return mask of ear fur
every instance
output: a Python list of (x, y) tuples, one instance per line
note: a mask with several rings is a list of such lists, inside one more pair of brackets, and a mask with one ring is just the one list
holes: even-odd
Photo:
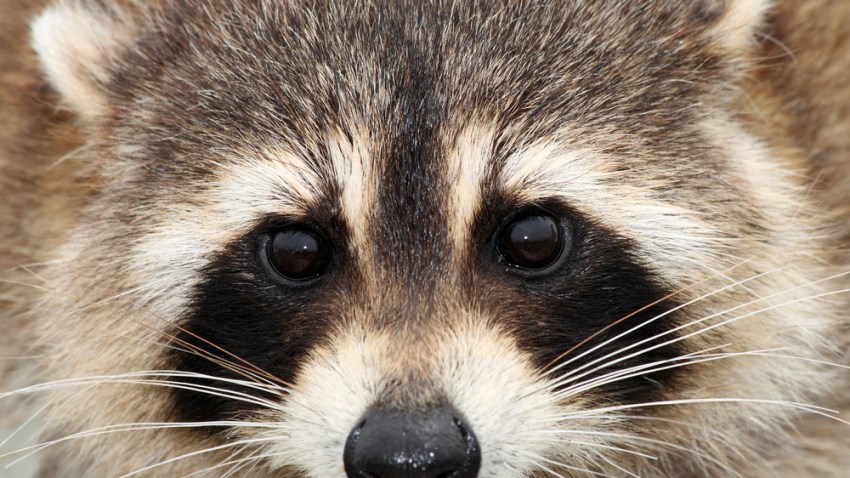
[(116, 8), (108, 8), (92, 0), (59, 0), (42, 12), (32, 25), (32, 44), (42, 68), (51, 84), (60, 94), (67, 105), (84, 119), (93, 119), (103, 114), (107, 108), (107, 98), (103, 86), (109, 81), (109, 67), (123, 50), (128, 47), (133, 35), (132, 28), (126, 14)]
[(709, 34), (716, 45), (727, 53), (740, 54), (750, 51), (757, 40), (757, 33), (763, 22), (766, 15), (772, 4), (772, 0), (725, 0), (722, 15), (709, 31)]

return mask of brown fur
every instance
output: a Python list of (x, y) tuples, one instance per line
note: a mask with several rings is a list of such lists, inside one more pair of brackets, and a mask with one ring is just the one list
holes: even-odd
[[(768, 19), (758, 52), (757, 68), (749, 75), (746, 84), (747, 97), (740, 103), (741, 115), (753, 129), (771, 145), (775, 153), (799, 172), (811, 195), (828, 216), (826, 223), (831, 237), (818, 258), (844, 268), (848, 261), (848, 239), (850, 235), (850, 69), (850, 27), (850, 6), (847, 2), (818, 0), (803, 2), (778, 2)], [(776, 457), (782, 462), (781, 476), (839, 476), (850, 467), (850, 460), (842, 450), (850, 440), (850, 429), (817, 416), (798, 425), (799, 433), (792, 436), (797, 440), (790, 454), (777, 453)], [(841, 417), (850, 417), (850, 382), (844, 373), (834, 382), (832, 407), (841, 411)], [(834, 356), (837, 363), (846, 364), (850, 361), (850, 323), (845, 316), (834, 328), (841, 343)]]
[(850, 137), (847, 133), (847, 120), (850, 116), (850, 84), (847, 80), (850, 55), (846, 48), (850, 41), (847, 19), (850, 15), (850, 4), (818, 0), (798, 4), (794, 2), (779, 2), (768, 19), (768, 27), (760, 42), (758, 66), (747, 83), (747, 90), (751, 103), (741, 104), (742, 112), (765, 139), (786, 156), (794, 159), (815, 183), (812, 190), (827, 211), (834, 211), (836, 227), (846, 227), (850, 192), (849, 175)]
[[(60, 246), (62, 231), (72, 227), (91, 184), (78, 178), (86, 174), (79, 164), (61, 164), (51, 167), (60, 158), (80, 146), (81, 140), (71, 114), (57, 106), (58, 98), (43, 80), (27, 39), (29, 35), (28, 19), (32, 19), (44, 2), (22, 1), (5, 1), (0, 9), (0, 43), (2, 50), (0, 61), (0, 117), (4, 118), (0, 139), (0, 189), (3, 193), (0, 203), (0, 241), (5, 247), (0, 260), (4, 281), (20, 281), (22, 285), (5, 282), (0, 286), (0, 299), (4, 312), (4, 321), (12, 321), (11, 330), (25, 331), (25, 326), (14, 322), (22, 319), (21, 311), (30, 307), (32, 291), (22, 284), (33, 284), (40, 288), (39, 279), (21, 267), (38, 260), (36, 250), (44, 246), (46, 251)], [(4, 352), (12, 350), (11, 356), (23, 354), (26, 341), (5, 333), (0, 339)], [(37, 237), (42, 245), (33, 250), (30, 240)], [(44, 196), (54, 195), (65, 200), (44, 201)]]

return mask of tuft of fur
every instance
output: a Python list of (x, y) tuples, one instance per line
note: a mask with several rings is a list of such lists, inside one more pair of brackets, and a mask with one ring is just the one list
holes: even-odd
[[(843, 476), (850, 467), (849, 280), (850, 196), (850, 4), (841, 0), (727, 0), (625, 2), (273, 1), (7, 0), (0, 8), (0, 411), (3, 426), (37, 421), (41, 476), (250, 476), (327, 478), (344, 476), (343, 447), (351, 430), (371, 407), (417, 410), (450, 405), (465, 418), (482, 446), (481, 478), (620, 476)], [(543, 210), (568, 224), (574, 241), (565, 266), (546, 277), (521, 276), (500, 263), (492, 244), (506, 222), (528, 210)], [(291, 222), (321, 229), (335, 248), (332, 273), (309, 287), (281, 283), (263, 263), (262, 238)], [(1, 465), (28, 451), (0, 456)]]

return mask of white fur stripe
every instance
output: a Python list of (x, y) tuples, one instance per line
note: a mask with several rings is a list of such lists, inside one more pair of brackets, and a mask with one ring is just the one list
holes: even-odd
[(367, 246), (368, 242), (367, 231), (369, 219), (375, 206), (378, 177), (368, 147), (368, 135), (364, 132), (358, 132), (352, 135), (352, 141), (348, 141), (340, 131), (328, 137), (327, 142), (336, 182), (341, 194), (340, 202), (342, 215), (351, 229), (351, 244), (363, 253), (367, 253), (371, 248)]
[(556, 198), (599, 221), (616, 232), (634, 240), (645, 262), (669, 279), (676, 281), (688, 278), (671, 276), (685, 271), (683, 264), (701, 264), (721, 251), (723, 235), (699, 214), (683, 205), (670, 203), (660, 198), (660, 193), (670, 185), (662, 180), (657, 183), (630, 181), (629, 171), (617, 168), (621, 161), (591, 150), (564, 146), (552, 141), (542, 141), (521, 150), (509, 157), (503, 170), (501, 179), (506, 189), (529, 203), (549, 198)]
[[(448, 182), (451, 186), (451, 193), (448, 201), (449, 227), (452, 241), (456, 251), (464, 251), (468, 242), (469, 231), (476, 212), (479, 208), (481, 201), (481, 186), (491, 159), (494, 131), (482, 123), (474, 122), (459, 134), (454, 144), (446, 145), (448, 168)], [(463, 256), (458, 254), (458, 260), (463, 260)]]
[(134, 273), (141, 283), (147, 284), (145, 295), (156, 299), (159, 314), (165, 317), (177, 317), (191, 295), (190, 290), (200, 279), (200, 273), (211, 258), (227, 244), (248, 231), (264, 217), (284, 215), (297, 218), (306, 216), (308, 203), (318, 200), (321, 184), (316, 170), (298, 155), (284, 150), (267, 148), (258, 155), (233, 157), (221, 162), (220, 169), (207, 189), (193, 191), (192, 202), (175, 201), (164, 203), (152, 217), (159, 218), (158, 222), (147, 226), (131, 256)]

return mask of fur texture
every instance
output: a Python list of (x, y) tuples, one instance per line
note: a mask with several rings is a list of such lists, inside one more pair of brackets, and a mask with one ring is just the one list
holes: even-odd
[[(345, 440), (369, 408), (420, 410), (449, 406), (462, 415), (481, 443), (481, 478), (617, 476), (842, 476), (850, 467), (848, 409), (848, 209), (850, 189), (850, 4), (841, 0), (592, 2), (308, 1), (59, 0), (43, 3), (5, 0), (0, 13), (0, 279), (0, 404), (16, 424), (32, 417), (45, 426), (37, 438), (44, 476), (207, 476), (342, 477)], [(559, 265), (543, 275), (506, 267), (496, 243), (506, 224), (530, 210), (556, 218), (570, 242)], [(306, 285), (283, 281), (269, 268), (265, 244), (274, 232), (293, 223), (319, 231), (334, 251), (329, 271)]]

